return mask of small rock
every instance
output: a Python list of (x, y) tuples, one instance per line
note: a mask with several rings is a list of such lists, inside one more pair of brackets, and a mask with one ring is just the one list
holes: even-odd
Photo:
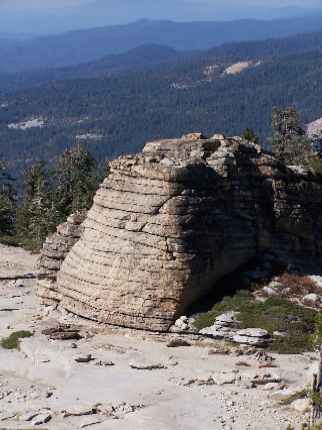
[(273, 374), (265, 374), (263, 375), (254, 375), (256, 376), (252, 379), (252, 383), (256, 385), (266, 385), (269, 383), (279, 383), (281, 382), (281, 378), (279, 375)]
[(176, 331), (183, 332), (188, 330), (189, 326), (189, 321), (187, 316), (181, 316), (180, 318), (176, 320), (173, 327), (175, 332)]
[(173, 348), (176, 347), (187, 347), (192, 345), (187, 341), (183, 339), (177, 338), (173, 339), (172, 339), (167, 343), (167, 347)]
[(208, 355), (229, 355), (231, 351), (227, 348), (213, 348), (208, 350)]
[(33, 420), (38, 414), (39, 416), (39, 412), (34, 412), (36, 411), (30, 412), (31, 411), (27, 412), (20, 416), (20, 420), (23, 421), (27, 422)]
[(41, 425), (46, 423), (50, 421), (52, 417), (53, 416), (49, 413), (42, 413), (38, 415), (37, 415), (33, 421), (32, 420), (32, 425), (35, 426)]
[(182, 385), (187, 386), (195, 385), (202, 386), (207, 385), (205, 386), (214, 385), (215, 383), (214, 378), (210, 377), (206, 379), (199, 378), (191, 379), (190, 379)]
[(250, 345), (255, 346), (265, 346), (270, 340), (269, 333), (265, 330), (257, 328), (248, 328), (250, 329), (245, 329), (237, 331), (235, 335), (232, 338), (233, 341), (237, 343)]
[(99, 366), (106, 367), (110, 366), (114, 366), (116, 364), (112, 361), (104, 361), (100, 360), (94, 363), (96, 364), (94, 365)]
[(227, 335), (227, 333), (222, 331), (223, 330), (218, 330), (217, 326), (215, 325), (199, 330), (199, 334), (214, 338), (219, 340), (224, 339)]
[(143, 363), (133, 363), (133, 362), (128, 365), (133, 369), (140, 370), (152, 370), (161, 369), (165, 369), (168, 368), (164, 365), (160, 363), (153, 363), (149, 364)]
[(303, 303), (311, 305), (317, 305), (321, 303), (321, 297), (318, 295), (314, 293), (310, 294), (309, 294), (303, 297)]
[(75, 357), (74, 360), (78, 363), (87, 363), (93, 360), (94, 359), (91, 354), (87, 354), (87, 355)]
[(15, 280), (14, 287), (17, 288), (24, 288), (25, 286), (24, 282), (21, 280), (17, 280), (16, 282)]
[(97, 406), (80, 405), (72, 408), (70, 408), (67, 410), (62, 411), (64, 419), (65, 418), (72, 416), (78, 417), (83, 416), (92, 415), (97, 413)]

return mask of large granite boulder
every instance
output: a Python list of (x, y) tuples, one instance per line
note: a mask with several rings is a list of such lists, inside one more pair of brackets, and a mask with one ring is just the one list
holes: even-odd
[(197, 133), (182, 138), (147, 143), (142, 153), (118, 158), (110, 163), (108, 177), (99, 188), (92, 207), (83, 224), (84, 231), (65, 259), (57, 278), (57, 293), (62, 307), (74, 313), (93, 320), (115, 325), (159, 331), (166, 331), (188, 306), (216, 287), (216, 281), (260, 253), (268, 251), (284, 258), (319, 260), (322, 253), (322, 180), (310, 173), (289, 168), (268, 154), (263, 153), (260, 147), (237, 138), (227, 138), (218, 134), (209, 139)]

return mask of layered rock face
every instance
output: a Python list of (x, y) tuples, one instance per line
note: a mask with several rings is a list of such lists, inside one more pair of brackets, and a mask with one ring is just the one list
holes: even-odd
[(197, 133), (181, 138), (148, 143), (141, 154), (121, 157), (110, 163), (109, 175), (96, 194), (93, 205), (83, 224), (84, 231), (67, 256), (58, 274), (55, 299), (67, 310), (90, 319), (114, 325), (159, 331), (166, 331), (188, 306), (216, 287), (216, 281), (260, 253), (271, 252), (282, 258), (322, 258), (322, 182), (309, 173), (299, 173), (286, 167), (270, 155), (262, 153), (260, 147), (237, 138), (225, 138), (220, 134), (207, 139)]
[(38, 276), (38, 284), (37, 293), (42, 303), (46, 305), (53, 305), (57, 304), (61, 301), (61, 297), (57, 289), (57, 273), (70, 250), (79, 239), (81, 235), (82, 229), (81, 225), (85, 218), (87, 212), (81, 212), (69, 216), (66, 222), (58, 226), (56, 233), (48, 237), (44, 243), (41, 251), (41, 255), (38, 264), (39, 269)]

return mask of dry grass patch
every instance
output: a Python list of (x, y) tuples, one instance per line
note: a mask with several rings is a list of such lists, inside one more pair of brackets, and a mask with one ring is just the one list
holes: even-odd
[[(286, 272), (278, 277), (277, 281), (285, 287), (281, 291), (282, 295), (285, 297), (301, 298), (305, 295), (313, 293), (317, 294), (321, 294), (321, 289), (310, 277), (296, 274), (291, 274)], [(287, 289), (287, 291), (284, 290)]]

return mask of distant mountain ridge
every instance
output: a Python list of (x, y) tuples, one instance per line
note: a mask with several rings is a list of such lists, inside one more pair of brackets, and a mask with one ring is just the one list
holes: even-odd
[(117, 73), (125, 73), (149, 67), (155, 67), (168, 64), (169, 68), (168, 74), (177, 78), (178, 70), (185, 69), (192, 71), (197, 69), (201, 70), (208, 65), (217, 63), (227, 65), (240, 61), (254, 60), (261, 61), (265, 59), (294, 55), (315, 51), (316, 52), (322, 51), (322, 32), (291, 36), (281, 39), (271, 39), (263, 41), (256, 41), (225, 44), (206, 51), (177, 51), (170, 47), (159, 45), (143, 45), (121, 54), (109, 55), (92, 62), (68, 67), (22, 72), (16, 74), (0, 75), (0, 95), (26, 88), (45, 84), (52, 81), (107, 77)]
[(35, 69), (64, 67), (93, 61), (107, 55), (121, 53), (146, 44), (154, 44), (168, 46), (177, 50), (204, 50), (224, 43), (240, 41), (262, 40), (270, 38), (279, 38), (301, 33), (307, 33), (315, 31), (322, 31), (322, 12), (315, 15), (267, 21), (251, 20), (241, 20), (226, 22), (189, 22), (155, 21), (143, 20), (126, 25), (111, 26), (79, 31), (75, 31), (53, 36), (41, 37), (29, 40), (17, 42), (12, 46), (2, 45), (0, 39), (0, 56), (6, 60), (0, 64), (0, 73), (11, 73)]
[(0, 17), (0, 28), (2, 32), (11, 32), (13, 28), (21, 32), (47, 35), (60, 33), (73, 30), (124, 24), (144, 18), (151, 20), (168, 20), (184, 22), (199, 21), (230, 21), (248, 18), (252, 19), (267, 20), (313, 15), (319, 13), (318, 6), (312, 7), (308, 1), (302, 2), (301, 6), (284, 6), (280, 0), (280, 5), (276, 7), (277, 0), (273, 3), (269, 2), (259, 1), (249, 5), (250, 1), (246, 2), (239, 0), (220, 1), (200, 0), (164, 0), (160, 1), (152, 0), (97, 0), (59, 1), (51, 3), (52, 7), (46, 7), (49, 1), (32, 0), (31, 3), (42, 2), (42, 7), (29, 7), (30, 2), (18, 0), (5, 0), (0, 3), (1, 12)]
[(168, 62), (172, 62), (193, 54), (183, 54), (170, 47), (158, 45), (143, 45), (124, 53), (109, 55), (92, 62), (61, 68), (57, 68), (22, 72), (14, 74), (0, 74), (0, 94), (17, 91), (17, 90), (34, 86), (39, 86), (48, 82), (69, 79), (106, 77), (116, 73), (122, 73), (130, 70), (134, 71), (142, 68), (156, 66)]

